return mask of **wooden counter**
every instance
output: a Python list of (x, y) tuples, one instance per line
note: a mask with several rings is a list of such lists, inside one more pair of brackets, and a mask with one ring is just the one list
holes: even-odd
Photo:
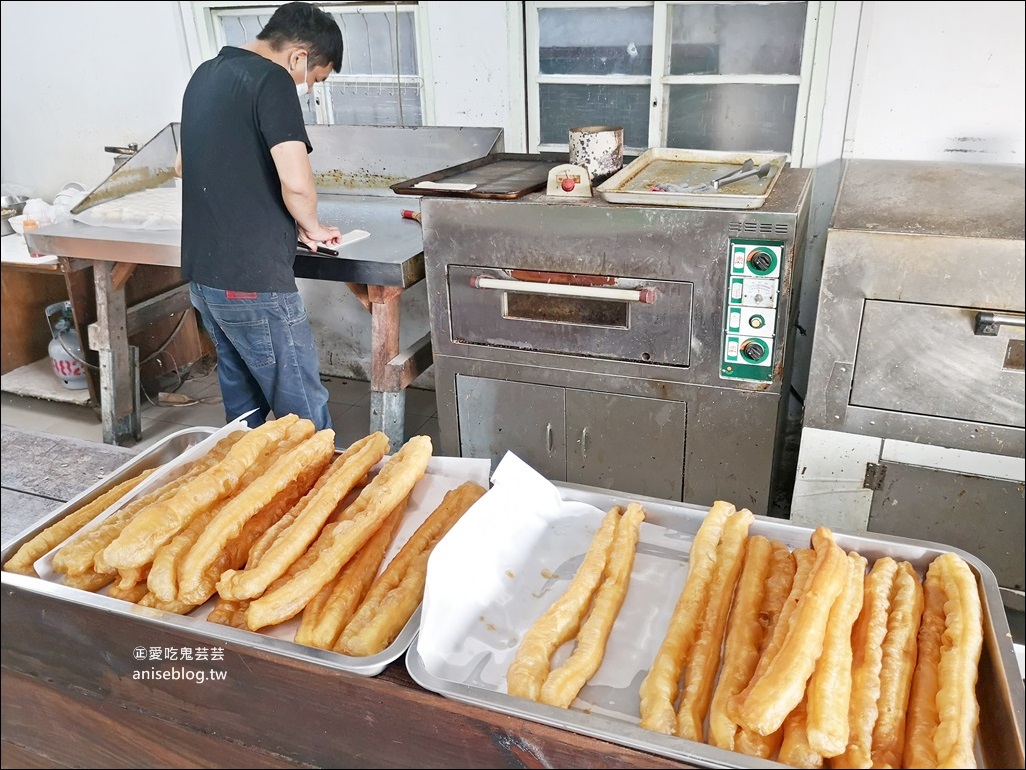
[[(2, 656), (2, 763), (4, 767), (441, 767), (682, 768), (688, 765), (552, 727), (453, 701), (421, 688), (409, 677), (402, 657), (373, 678), (247, 648), (215, 651), (208, 638), (179, 627), (162, 626), (31, 591), (35, 579), (4, 573), (2, 589)], [(3, 492), (4, 542), (10, 541), (9, 521), (15, 533), (88, 487), (133, 456), (132, 450), (3, 427)], [(140, 678), (154, 668), (136, 659), (152, 649), (206, 651), (207, 660), (167, 664), (159, 668), (181, 678), (153, 681)]]

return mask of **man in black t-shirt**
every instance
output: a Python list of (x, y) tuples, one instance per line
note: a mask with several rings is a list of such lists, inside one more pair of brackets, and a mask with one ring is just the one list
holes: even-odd
[(272, 411), (276, 418), (291, 413), (313, 421), (318, 430), (331, 427), (326, 389), (320, 381), (318, 350), (293, 271), (297, 240), (310, 246), (339, 244), (340, 229), (319, 222), (314, 178), (307, 154), (312, 150), (300, 102), (312, 85), (341, 70), (344, 39), (332, 16), (305, 2), (292, 2), (279, 7), (255, 40), (241, 47), (224, 46), (216, 57), (200, 65), (188, 83), (183, 97), (180, 148), (176, 167), (183, 184), (182, 275), (191, 282), (191, 298), (216, 346), (219, 378), (227, 421), (246, 414), (249, 427), (261, 425)]

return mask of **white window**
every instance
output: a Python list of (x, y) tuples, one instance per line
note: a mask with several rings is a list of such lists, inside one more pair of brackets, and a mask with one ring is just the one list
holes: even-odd
[[(363, 125), (424, 125), (427, 100), (421, 59), (420, 30), (422, 22), (417, 2), (384, 2), (380, 3), (318, 4), (335, 18), (342, 31), (345, 48), (341, 71), (316, 86), (304, 109), (307, 123)], [(199, 61), (212, 57), (223, 45), (240, 46), (255, 39), (280, 3), (195, 2), (188, 4), (196, 22), (197, 36), (193, 42), (199, 49)]]
[(622, 125), (626, 153), (636, 155), (651, 147), (779, 152), (801, 159), (819, 2), (720, 2), (705, 0), (695, 2), (526, 2), (526, 15), (529, 145), (533, 151), (567, 151), (569, 128), (587, 125)]

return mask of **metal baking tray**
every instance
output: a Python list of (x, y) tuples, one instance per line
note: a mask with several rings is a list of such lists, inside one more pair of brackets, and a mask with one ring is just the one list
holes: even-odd
[[(391, 189), (397, 194), (427, 196), (438, 196), (495, 199), (516, 199), (544, 188), (547, 184), (549, 172), (558, 165), (566, 163), (566, 156), (553, 153), (528, 154), (514, 153), (493, 153), (473, 160), (392, 185)], [(462, 185), (476, 185), (473, 189), (468, 190), (416, 187), (423, 182)]]
[[(787, 161), (787, 155), (751, 152), (725, 152), (664, 148), (650, 148), (633, 161), (596, 188), (596, 193), (609, 202), (650, 205), (734, 209), (758, 209), (765, 203)], [(749, 177), (715, 191), (694, 193), (652, 191), (651, 186), (659, 184), (697, 185), (713, 180), (738, 169), (749, 157), (757, 167), (769, 162), (770, 170), (765, 178)]]
[[(709, 509), (565, 483), (555, 485), (564, 500), (588, 504), (602, 511), (634, 501), (642, 502), (647, 514), (621, 619), (632, 602), (653, 607), (647, 618), (613, 626), (602, 665), (567, 710), (505, 694), (505, 672), (515, 655), (516, 641), (552, 599), (553, 575), (570, 578), (583, 557), (581, 549), (559, 549), (559, 540), (581, 537), (580, 528), (558, 519), (537, 530), (538, 538), (523, 537), (511, 546), (510, 533), (495, 516), (478, 530), (472, 519), (488, 509), (479, 502), (455, 527), (442, 545), (458, 548), (462, 535), (456, 531), (465, 523), (491, 541), (475, 543), (473, 557), (461, 562), (459, 579), (468, 587), (463, 593), (443, 597), (447, 614), (452, 603), (466, 603), (466, 624), (459, 623), (459, 609), (452, 615), (451, 648), (426, 641), (433, 619), (432, 569), (430, 564), (421, 629), (405, 656), (411, 677), (423, 687), (453, 699), (705, 767), (764, 768), (784, 765), (641, 728), (638, 724), (638, 689), (661, 641), (663, 631), (683, 583), (690, 542)], [(994, 572), (970, 554), (933, 543), (874, 534), (857, 534), (833, 530), (838, 544), (872, 561), (885, 555), (911, 562), (921, 574), (936, 555), (952, 549), (965, 559), (976, 574), (983, 598), (985, 634), (977, 690), (981, 714), (976, 750), (980, 767), (1023, 767), (1024, 690)], [(782, 541), (790, 547), (808, 547), (812, 530), (778, 519), (759, 516), (749, 532)], [(611, 655), (619, 660), (615, 671), (605, 669)], [(453, 562), (452, 550), (438, 554), (447, 564)], [(544, 604), (538, 603), (539, 596), (549, 597)]]
[[(392, 644), (378, 654), (364, 657), (353, 657), (292, 642), (299, 617), (280, 625), (254, 632), (209, 622), (205, 619), (213, 605), (214, 599), (185, 616), (141, 606), (107, 596), (103, 588), (99, 593), (79, 590), (48, 579), (5, 572), (0, 572), (3, 583), (66, 601), (95, 608), (99, 611), (145, 619), (156, 626), (184, 629), (214, 641), (268, 652), (366, 676), (376, 676), (390, 663), (403, 655), (414, 637), (419, 624), (420, 612), (419, 607)], [(215, 433), (218, 429), (207, 427), (189, 427), (170, 435), (114, 471), (99, 482), (19, 534), (3, 547), (2, 558), (3, 563), (25, 542), (50, 525), (104, 493), (121, 482), (146, 470), (173, 462), (189, 449)]]

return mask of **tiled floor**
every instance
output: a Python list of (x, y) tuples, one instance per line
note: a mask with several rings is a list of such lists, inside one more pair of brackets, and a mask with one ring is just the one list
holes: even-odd
[[(223, 426), (225, 422), (216, 369), (205, 374), (187, 379), (174, 391), (194, 400), (190, 403), (182, 405), (161, 405), (144, 397), (141, 412), (142, 439), (138, 442), (126, 444), (130, 448), (142, 450), (186, 426)], [(0, 408), (0, 420), (3, 424), (86, 440), (102, 442), (102, 427), (98, 411), (91, 407), (13, 394), (4, 391)], [(336, 446), (344, 447), (370, 432), (370, 388), (368, 382), (325, 376), (324, 382), (329, 392), (329, 409), (332, 415)], [(407, 388), (406, 394), (405, 436), (425, 434), (431, 437), (435, 447), (439, 446), (437, 413), (434, 390)]]

